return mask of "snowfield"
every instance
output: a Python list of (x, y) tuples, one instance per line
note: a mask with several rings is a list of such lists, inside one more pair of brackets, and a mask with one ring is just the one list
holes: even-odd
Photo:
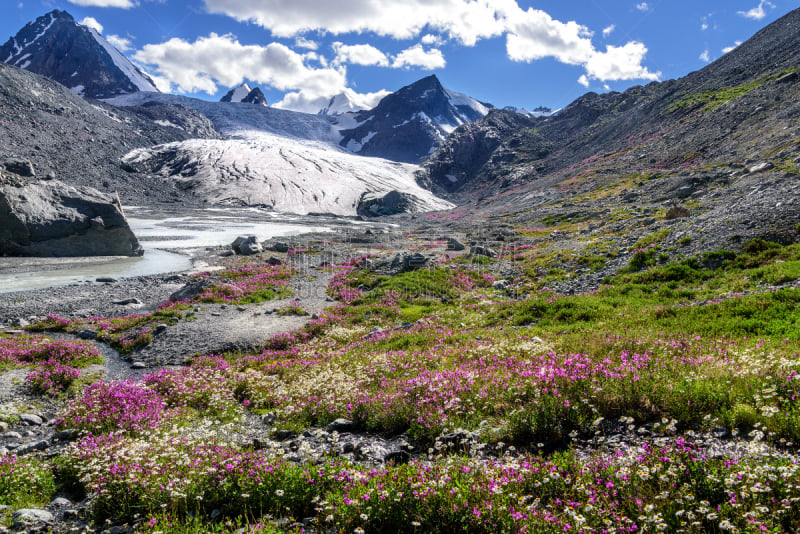
[(191, 140), (131, 151), (122, 160), (132, 167), (157, 174), (176, 181), (179, 187), (215, 204), (230, 205), (267, 205), (276, 211), (300, 214), (321, 213), (348, 216), (356, 215), (359, 201), (366, 193), (384, 194), (394, 190), (413, 195), (417, 200), (415, 207), (417, 211), (434, 211), (452, 208), (453, 204), (443, 200), (417, 185), (413, 175), (418, 166), (353, 155), (325, 144), (286, 138), (262, 132), (249, 132), (236, 138), (221, 140)]

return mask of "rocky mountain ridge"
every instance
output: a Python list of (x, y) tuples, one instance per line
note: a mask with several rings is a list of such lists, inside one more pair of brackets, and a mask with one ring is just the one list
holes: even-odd
[(245, 103), (264, 106), (268, 106), (266, 98), (259, 87), (251, 88), (247, 83), (243, 83), (237, 87), (232, 89), (221, 98), (219, 102)]
[(434, 74), (401, 89), (383, 98), (374, 109), (340, 115), (334, 122), (339, 126), (342, 137), (340, 145), (359, 155), (383, 157), (395, 161), (416, 163), (430, 155), (454, 128), (485, 116), (492, 107), (465, 95), (445, 89)]
[(45, 76), (62, 84), (81, 96), (98, 99), (139, 91), (159, 92), (152, 79), (141, 71), (94, 29), (77, 23), (71, 15), (64, 11), (54, 10), (29, 23), (0, 47), (0, 61)]

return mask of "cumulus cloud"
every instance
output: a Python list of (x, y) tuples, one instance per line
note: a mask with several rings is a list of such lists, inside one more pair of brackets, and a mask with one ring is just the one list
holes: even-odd
[(609, 36), (615, 29), (616, 28), (614, 24), (611, 25), (603, 29), (602, 34), (604, 38)]
[(227, 15), (237, 20), (254, 22), (280, 37), (291, 37), (305, 32), (318, 30), (336, 34), (356, 32), (372, 32), (378, 35), (402, 39), (416, 38), (425, 27), (439, 31), (471, 47), (479, 39), (502, 35), (504, 22), (498, 13), (497, 4), (516, 4), (514, 0), (411, 0), (400, 2), (393, 0), (349, 0), (342, 2), (331, 2), (327, 0), (253, 0), (246, 2), (239, 0), (204, 0), (209, 12)]
[(637, 10), (644, 12), (650, 11), (650, 7), (647, 2), (641, 2), (635, 6)]
[(344, 69), (328, 68), (311, 68), (305, 64), (303, 56), (277, 42), (264, 45), (243, 45), (232, 35), (219, 35), (212, 33), (207, 37), (200, 37), (193, 43), (176, 37), (160, 44), (147, 44), (132, 57), (160, 76), (166, 78), (182, 92), (203, 92), (214, 94), (221, 87), (232, 87), (240, 84), (246, 78), (258, 83), (268, 85), (282, 91), (303, 90), (314, 95), (332, 95), (344, 89), (346, 82)]
[(340, 42), (334, 42), (332, 46), (336, 55), (334, 62), (339, 64), (344, 63), (348, 63), (360, 65), (371, 65), (387, 67), (390, 63), (387, 55), (375, 47), (368, 44), (350, 45), (346, 45)]
[(645, 67), (641, 65), (647, 50), (643, 43), (632, 41), (620, 47), (607, 45), (605, 52), (595, 51), (585, 65), (589, 78), (605, 81), (613, 81), (639, 79), (656, 81), (662, 76), (660, 72), (651, 72)]
[(419, 67), (425, 70), (432, 70), (444, 68), (446, 64), (445, 58), (439, 49), (431, 49), (426, 51), (421, 44), (417, 44), (404, 50), (395, 56), (392, 65), (395, 68), (404, 68)]
[(741, 41), (736, 40), (734, 45), (723, 48), (722, 51), (723, 54), (726, 54), (732, 51), (742, 44), (742, 41)]
[(425, 34), (420, 38), (420, 42), (425, 45), (434, 46), (441, 46), (445, 41), (440, 36), (432, 34)]
[(79, 24), (96, 30), (98, 33), (102, 34), (103, 30), (103, 27), (95, 18), (87, 16), (79, 22)]
[(139, 4), (133, 0), (68, 0), (72, 4), (84, 7), (113, 7), (127, 9), (134, 7)]
[[(298, 110), (303, 110), (309, 112), (317, 112), (328, 105), (330, 97), (315, 96), (301, 90), (287, 93), (281, 101), (274, 104), (275, 107)], [(351, 88), (346, 88), (341, 92), (353, 105), (353, 110), (374, 108), (380, 100), (391, 92), (384, 90), (372, 93), (358, 93)]]
[(507, 37), (507, 53), (512, 60), (528, 62), (546, 57), (552, 57), (565, 64), (580, 65), (586, 69), (586, 73), (579, 78), (578, 82), (585, 86), (589, 86), (589, 80), (612, 81), (637, 79), (656, 80), (660, 78), (661, 72), (650, 72), (642, 63), (648, 50), (643, 43), (632, 41), (620, 47), (608, 45), (605, 51), (596, 50), (592, 43), (592, 32), (586, 27), (572, 21), (565, 23), (553, 19), (545, 12), (530, 8), (525, 12), (519, 11), (511, 20)]
[(710, 61), (710, 54), (709, 50), (706, 50), (700, 54), (699, 59), (705, 63), (709, 63)]
[(766, 17), (767, 13), (765, 8), (775, 8), (775, 5), (767, 0), (761, 0), (758, 6), (746, 11), (738, 11), (737, 14), (746, 18), (756, 20), (760, 20)]
[(109, 35), (105, 37), (107, 41), (119, 50), (124, 52), (132, 50), (133, 46), (130, 38), (114, 35)]
[(312, 40), (307, 39), (299, 35), (295, 40), (295, 47), (300, 48), (311, 50), (318, 50), (318, 43)]

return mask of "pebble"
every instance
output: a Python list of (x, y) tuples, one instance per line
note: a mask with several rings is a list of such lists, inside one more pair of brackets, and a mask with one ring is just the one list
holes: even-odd
[(20, 420), (28, 425), (33, 426), (38, 426), (43, 424), (44, 420), (40, 416), (33, 414), (21, 414), (19, 417)]

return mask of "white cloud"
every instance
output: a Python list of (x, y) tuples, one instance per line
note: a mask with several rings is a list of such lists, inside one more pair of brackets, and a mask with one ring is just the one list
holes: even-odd
[(318, 43), (312, 40), (307, 39), (299, 35), (295, 40), (295, 47), (300, 48), (311, 50), (318, 50)]
[(340, 42), (334, 42), (332, 46), (336, 55), (334, 62), (338, 64), (344, 63), (348, 63), (360, 65), (371, 65), (389, 67), (389, 58), (381, 51), (375, 47), (369, 44), (351, 45), (346, 45)]
[(209, 12), (224, 14), (241, 21), (251, 21), (269, 30), (278, 37), (289, 37), (316, 30), (337, 34), (356, 32), (370, 32), (399, 39), (409, 39), (417, 37), (422, 30), (427, 27), (445, 34), (468, 46), (473, 46), (478, 39), (502, 35), (504, 23), (497, 6), (516, 5), (516, 0), (409, 0), (402, 2), (394, 0), (348, 0), (341, 2), (314, 0), (204, 0)]
[[(275, 107), (288, 109), (301, 110), (311, 113), (315, 113), (328, 105), (331, 97), (324, 97), (312, 95), (301, 90), (292, 92), (286, 93), (283, 100), (274, 104)], [(341, 93), (344, 93), (349, 101), (355, 106), (353, 109), (370, 109), (375, 107), (381, 99), (391, 92), (384, 90), (372, 93), (358, 93), (349, 88), (345, 88)]]
[(637, 10), (644, 12), (650, 11), (650, 7), (647, 2), (641, 2), (635, 6)]
[(577, 65), (586, 63), (595, 51), (591, 42), (592, 33), (588, 28), (573, 21), (565, 23), (553, 19), (546, 12), (530, 8), (524, 12), (517, 7), (516, 12), (507, 13), (509, 17), (506, 47), (509, 58), (515, 61), (523, 61), (528, 62), (552, 56), (562, 63)]
[(603, 29), (602, 34), (604, 38), (607, 37), (615, 30), (616, 26), (613, 24)]
[(19, 8), (17, 9), (22, 9), (24, 6), (23, 2), (19, 2), (17, 6)]
[(741, 41), (736, 40), (734, 45), (723, 48), (722, 51), (723, 54), (726, 54), (732, 51), (742, 44), (742, 41)]
[(432, 70), (444, 68), (446, 64), (445, 58), (440, 50), (435, 48), (426, 51), (421, 44), (417, 44), (404, 50), (395, 56), (392, 65), (395, 68), (404, 68), (419, 67), (425, 70)]
[(507, 54), (512, 60), (528, 62), (546, 57), (552, 57), (565, 64), (580, 65), (586, 69), (586, 74), (579, 78), (579, 83), (588, 87), (589, 80), (612, 81), (637, 79), (656, 80), (660, 78), (661, 72), (652, 73), (641, 64), (648, 49), (643, 43), (632, 41), (620, 47), (608, 45), (604, 52), (595, 49), (591, 40), (593, 34), (588, 28), (573, 21), (565, 23), (552, 19), (547, 13), (530, 8), (525, 13), (517, 8), (518, 13), (509, 13), (509, 32), (507, 36)]
[(709, 25), (705, 22), (704, 21), (701, 25), (701, 30), (704, 31), (708, 29), (709, 27)]
[(127, 9), (134, 7), (139, 4), (133, 0), (69, 0), (70, 3), (84, 7), (113, 7)]
[(710, 61), (710, 54), (709, 50), (706, 50), (700, 54), (699, 59), (705, 63), (709, 63)]
[(429, 34), (425, 34), (420, 38), (420, 42), (425, 45), (432, 46), (441, 46), (445, 41), (439, 35)]
[(116, 35), (109, 35), (105, 37), (107, 41), (119, 50), (125, 52), (134, 49), (130, 38), (123, 37)]
[(96, 30), (98, 33), (102, 34), (103, 30), (103, 27), (95, 18), (87, 16), (79, 22), (79, 24)]
[(313, 68), (306, 65), (303, 56), (278, 43), (264, 45), (243, 45), (234, 36), (211, 33), (208, 37), (200, 37), (193, 44), (177, 37), (160, 44), (148, 44), (133, 55), (134, 59), (140, 62), (183, 92), (204, 92), (212, 95), (221, 88), (237, 86), (246, 78), (260, 84), (268, 85), (282, 91), (295, 91), (301, 89), (309, 95), (329, 97), (342, 91), (347, 83), (344, 68)]
[(756, 20), (760, 20), (766, 17), (766, 7), (775, 8), (775, 5), (767, 0), (760, 0), (759, 5), (747, 11), (738, 11), (737, 14), (746, 18)]
[(648, 50), (643, 43), (632, 41), (620, 47), (607, 45), (605, 52), (595, 51), (585, 65), (589, 78), (605, 81), (632, 80), (632, 79), (657, 80), (662, 76), (660, 72), (653, 73), (640, 64)]

